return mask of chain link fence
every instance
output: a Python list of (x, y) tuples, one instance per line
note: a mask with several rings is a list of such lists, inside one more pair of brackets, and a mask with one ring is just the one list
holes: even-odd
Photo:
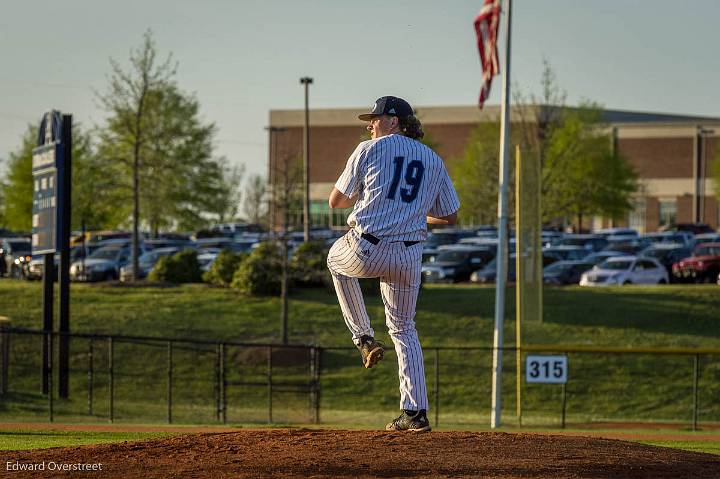
[[(298, 424), (316, 423), (378, 425), (396, 415), (399, 407), (395, 351), (387, 350), (385, 360), (372, 370), (363, 370), (356, 348), (198, 341), (184, 339), (70, 334), (70, 391), (67, 399), (42, 392), (57, 389), (57, 367), (50, 367), (48, 376), (43, 376), (43, 349), (48, 351), (52, 366), (57, 364), (58, 333), (12, 328), (0, 329), (0, 421), (128, 422), (204, 424), (245, 423)], [(568, 357), (568, 381), (566, 385), (525, 383), (523, 377), (517, 389), (515, 348), (505, 348), (503, 356), (503, 424), (558, 427), (595, 422), (670, 422), (698, 428), (705, 424), (720, 422), (720, 351), (708, 350), (582, 350), (532, 346), (521, 352), (523, 358), (528, 354), (561, 353)], [(451, 427), (488, 426), (490, 415), (492, 348), (425, 348), (425, 367), (430, 405), (429, 417), (435, 426)]]

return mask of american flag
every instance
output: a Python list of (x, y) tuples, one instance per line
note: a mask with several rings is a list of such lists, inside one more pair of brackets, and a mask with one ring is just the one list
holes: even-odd
[(482, 77), (482, 84), (479, 99), (479, 107), (482, 108), (485, 101), (489, 95), (493, 76), (499, 73), (499, 66), (497, 48), (497, 35), (500, 16), (500, 0), (485, 0), (482, 7), (474, 22), (477, 37), (477, 41), (481, 64), (483, 72)]

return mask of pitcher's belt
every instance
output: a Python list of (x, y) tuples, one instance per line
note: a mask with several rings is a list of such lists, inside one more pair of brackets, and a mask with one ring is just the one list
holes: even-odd
[[(364, 239), (371, 243), (371, 244), (376, 245), (380, 242), (380, 239), (373, 235), (368, 233), (362, 233), (360, 236)], [(420, 242), (418, 241), (403, 241), (403, 242), (406, 247), (410, 247)]]

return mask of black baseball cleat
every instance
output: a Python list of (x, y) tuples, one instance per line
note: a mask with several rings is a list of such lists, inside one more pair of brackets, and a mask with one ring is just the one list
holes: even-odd
[(361, 354), (363, 365), (366, 368), (371, 368), (384, 358), (384, 350), (381, 344), (369, 336), (361, 336), (361, 344), (358, 348)]
[(430, 424), (426, 414), (426, 410), (414, 411), (409, 411), (403, 410), (401, 415), (390, 423), (386, 425), (386, 430), (391, 431), (404, 431), (425, 432), (431, 430)]

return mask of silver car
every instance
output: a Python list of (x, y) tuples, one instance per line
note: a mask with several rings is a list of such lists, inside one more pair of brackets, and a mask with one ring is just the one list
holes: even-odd
[[(89, 282), (96, 281), (114, 280), (119, 278), (121, 267), (127, 264), (131, 259), (131, 246), (126, 244), (115, 244), (103, 247), (96, 250), (83, 260), (73, 262), (70, 267), (70, 279), (74, 281), (85, 281)], [(141, 253), (145, 252), (141, 247)]]

